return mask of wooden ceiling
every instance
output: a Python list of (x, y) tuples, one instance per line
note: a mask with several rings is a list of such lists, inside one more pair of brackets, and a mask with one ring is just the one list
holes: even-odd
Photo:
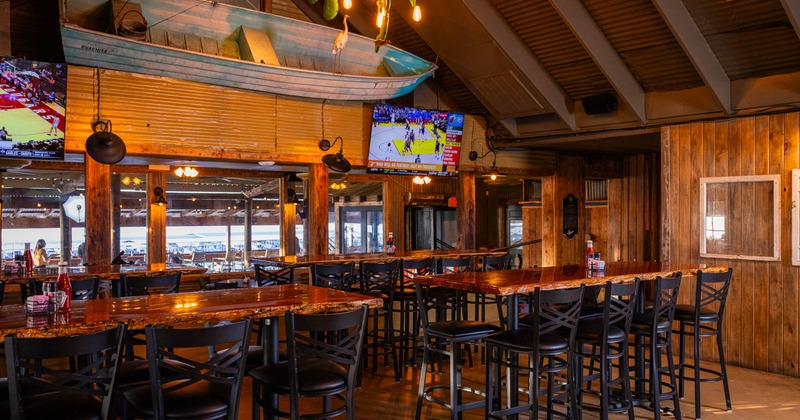
[[(658, 150), (658, 128), (667, 124), (798, 109), (800, 102), (800, 5), (796, 0), (479, 0), (419, 1), (424, 16), (420, 23), (412, 21), (409, 1), (394, 1), (389, 36), (391, 43), (440, 65), (430, 82), (437, 95), (437, 102), (461, 111), (486, 117), (495, 148), (548, 149), (629, 153)], [(354, 0), (354, 7), (348, 11), (351, 31), (375, 37), (373, 0)], [(278, 14), (291, 1), (313, 22), (341, 27), (340, 16), (328, 23), (321, 18), (322, 1), (312, 7), (307, 0), (273, 0), (272, 5)], [(599, 113), (587, 112), (583, 100), (601, 95), (611, 95), (620, 103), (615, 111)]]

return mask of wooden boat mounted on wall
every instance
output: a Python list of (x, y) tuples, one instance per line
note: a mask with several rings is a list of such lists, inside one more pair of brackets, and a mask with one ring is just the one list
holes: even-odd
[(368, 101), (394, 98), (409, 93), (437, 68), (433, 63), (389, 45), (376, 53), (372, 39), (351, 33), (335, 70), (335, 55), (331, 52), (338, 29), (223, 4), (200, 0), (63, 0), (61, 7), (61, 32), (66, 61), (71, 64), (183, 79), (210, 84), (275, 94), (324, 99)]

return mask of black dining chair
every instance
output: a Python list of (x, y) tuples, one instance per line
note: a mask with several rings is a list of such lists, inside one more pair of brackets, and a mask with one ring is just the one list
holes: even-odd
[[(539, 396), (547, 395), (546, 410), (548, 418), (558, 415), (578, 420), (575, 374), (574, 351), (577, 328), (584, 291), (584, 286), (576, 288), (541, 291), (538, 287), (534, 290), (530, 314), (523, 327), (503, 331), (488, 335), (484, 340), (486, 344), (486, 417), (504, 417), (528, 412), (531, 419), (539, 419)], [(505, 408), (500, 405), (504, 368), (511, 373), (505, 380), (509, 403)], [(567, 406), (566, 414), (555, 410), (556, 401)], [(527, 401), (519, 401), (520, 389), (527, 395)], [(527, 387), (517, 383), (522, 375), (526, 378)], [(545, 389), (540, 389), (540, 377), (545, 383)]]
[[(359, 363), (362, 355), (368, 307), (364, 306), (354, 311), (324, 314), (298, 314), (288, 311), (285, 316), (287, 347), (288, 351), (287, 360), (253, 369), (249, 374), (253, 379), (252, 409), (253, 419), (259, 418), (262, 410), (267, 418), (278, 417), (295, 419), (304, 418), (329, 418), (346, 413), (348, 419), (355, 420), (354, 394)], [(322, 411), (311, 413), (301, 413), (300, 400), (322, 398)], [(288, 410), (280, 408), (280, 396), (289, 399)]]
[(137, 276), (122, 274), (120, 276), (122, 287), (121, 295), (124, 297), (137, 296), (144, 296), (154, 294), (179, 293), (181, 273), (176, 272), (171, 274), (148, 276)]
[(294, 266), (284, 267), (272, 267), (256, 264), (254, 267), (254, 278), (259, 287), (272, 285), (291, 284), (294, 282)]
[[(700, 420), (701, 412), (701, 382), (723, 382), (727, 412), (732, 410), (723, 344), (722, 329), (723, 317), (731, 281), (733, 268), (729, 268), (726, 272), (717, 273), (698, 271), (693, 304), (680, 304), (676, 306), (675, 319), (679, 325), (679, 329), (672, 332), (679, 336), (679, 395), (683, 399), (685, 379), (694, 382), (695, 400), (695, 418)], [(700, 339), (704, 337), (716, 337), (719, 365), (718, 370), (700, 366), (701, 354)], [(693, 351), (692, 364), (686, 363), (686, 344), (687, 338), (691, 339)], [(687, 375), (687, 369), (692, 371)]]
[(315, 263), (310, 266), (311, 285), (330, 288), (345, 291), (350, 291), (356, 282), (355, 262), (351, 262), (335, 263)]
[[(99, 291), (100, 280), (98, 276), (93, 276), (88, 278), (79, 280), (71, 280), (70, 283), (72, 287), (72, 300), (80, 300), (95, 299), (98, 297)], [(43, 282), (32, 278), (28, 280), (27, 285), (20, 286), (20, 291), (24, 302), (28, 295), (41, 295), (43, 292)]]
[[(232, 323), (222, 323), (214, 326), (197, 328), (146, 327), (146, 336), (150, 378), (149, 384), (129, 389), (122, 394), (126, 413), (147, 418), (213, 419), (218, 418), (237, 419), (242, 385), (245, 374), (245, 364), (250, 332), (250, 319)], [(226, 349), (215, 353), (209, 359), (205, 350), (210, 347)]]
[[(120, 353), (125, 326), (121, 324), (114, 328), (94, 333), (62, 337), (26, 338), (9, 335), (4, 338), (5, 359), (8, 376), (7, 412), (15, 419), (44, 419), (48, 418), (97, 419), (108, 419), (116, 372), (120, 359)], [(67, 361), (76, 359), (81, 362), (71, 370)]]
[(2, 305), (5, 291), (5, 281), (1, 280), (0, 281), (0, 305)]

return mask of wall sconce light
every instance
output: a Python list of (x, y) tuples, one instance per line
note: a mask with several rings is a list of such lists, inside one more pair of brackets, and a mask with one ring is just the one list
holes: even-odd
[(334, 154), (328, 154), (322, 157), (322, 163), (330, 169), (337, 172), (349, 172), (351, 169), (351, 164), (343, 155), (343, 141), (342, 137), (336, 137), (332, 144), (329, 140), (323, 138), (318, 145), (322, 151), (327, 151), (338, 142), (340, 143), (340, 149), (338, 153)]
[(286, 204), (298, 204), (299, 200), (296, 194), (296, 192), (293, 188), (289, 188), (287, 191), (287, 199)]
[(428, 184), (431, 182), (431, 178), (427, 176), (422, 177), (418, 176), (415, 176), (412, 180), (413, 184), (423, 185)]
[(176, 176), (181, 177), (190, 177), (194, 178), (194, 177), (198, 176), (199, 172), (194, 168), (193, 169), (190, 165), (185, 167), (178, 167), (174, 172)]
[(344, 181), (340, 182), (334, 182), (330, 184), (330, 188), (334, 190), (342, 190), (346, 188), (346, 185)]
[(133, 184), (134, 186), (138, 186), (140, 185), (142, 181), (141, 179), (137, 177), (131, 178), (127, 176), (125, 176), (121, 181), (122, 184), (127, 186)]
[(160, 187), (154, 187), (153, 191), (155, 198), (153, 202), (154, 204), (158, 204), (159, 206), (163, 206), (167, 204), (167, 201), (164, 196), (164, 192), (162, 188)]
[(498, 170), (496, 166), (496, 158), (497, 154), (495, 150), (490, 150), (480, 157), (477, 152), (473, 150), (469, 153), (468, 157), (470, 161), (474, 161), (478, 159), (478, 158), (482, 158), (486, 156), (490, 153), (493, 153), (493, 160), (489, 175), (489, 178), (493, 181), (497, 179), (498, 177), (502, 176)]

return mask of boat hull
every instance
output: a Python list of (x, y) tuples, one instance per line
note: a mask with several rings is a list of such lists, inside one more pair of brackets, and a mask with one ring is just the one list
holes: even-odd
[[(285, 66), (264, 64), (216, 55), (205, 54), (92, 30), (70, 23), (67, 18), (62, 24), (62, 40), (66, 61), (72, 64), (188, 80), (203, 83), (253, 91), (300, 97), (339, 100), (374, 101), (399, 97), (410, 92), (435, 70), (435, 65), (396, 48), (388, 55), (382, 55), (374, 67), (391, 67), (393, 63), (421, 62), (420, 70), (404, 71), (409, 74), (381, 76), (311, 70)], [(333, 29), (283, 18), (263, 25), (307, 25), (310, 37), (318, 37), (314, 31), (329, 31)], [(322, 57), (318, 41), (313, 54)], [(360, 42), (363, 51), (363, 40), (350, 41), (356, 44)], [(264, 16), (273, 16), (264, 13), (252, 12)], [(287, 32), (284, 27), (276, 31)], [(393, 73), (390, 68), (383, 73)], [(317, 62), (322, 62), (323, 58), (317, 58)]]

